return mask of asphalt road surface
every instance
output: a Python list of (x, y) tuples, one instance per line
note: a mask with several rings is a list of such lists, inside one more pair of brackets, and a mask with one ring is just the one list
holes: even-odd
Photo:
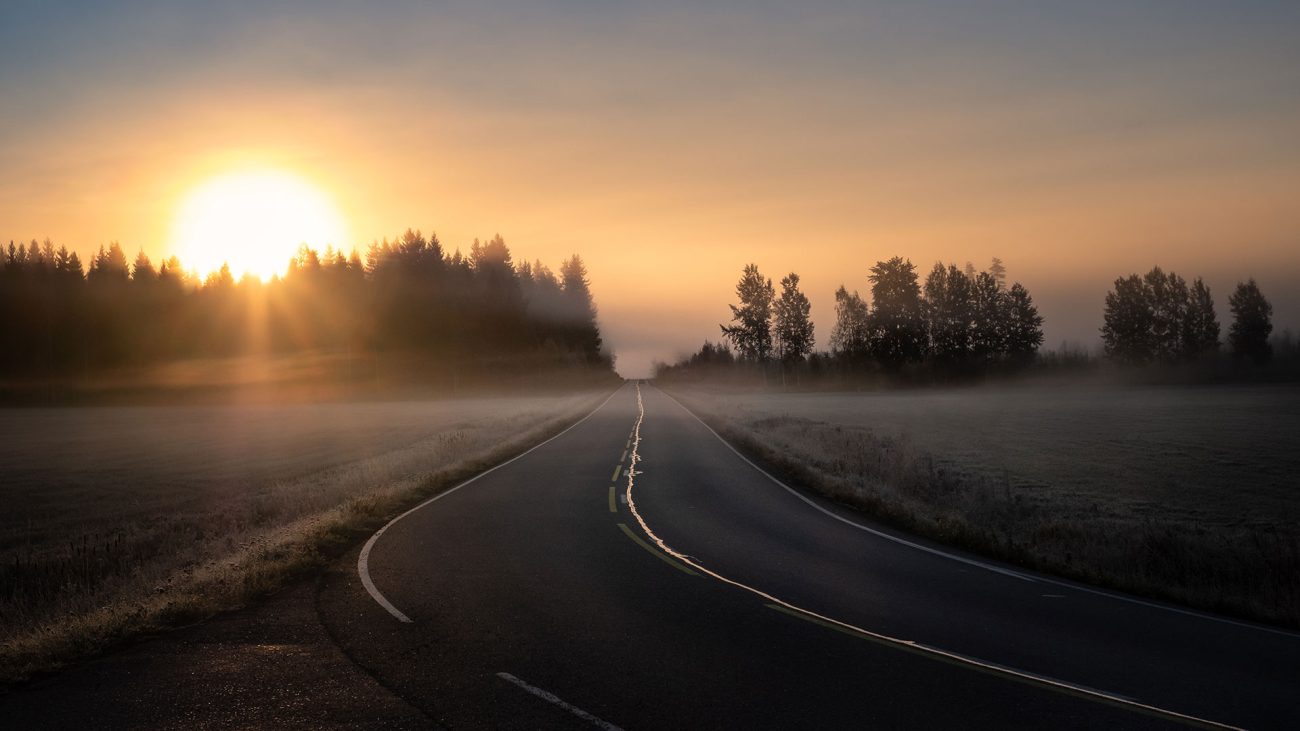
[(979, 558), (873, 525), (860, 516), (777, 483), (734, 451), (671, 397), (649, 385), (628, 384), (589, 417), (547, 443), (395, 520), (366, 544), (352, 570), (333, 572), (316, 597), (320, 619), (343, 651), (377, 681), (438, 724), (456, 728), (619, 727), (623, 728), (1140, 727), (1219, 724), (1256, 728), (1300, 728), (1300, 635), (1089, 589)]

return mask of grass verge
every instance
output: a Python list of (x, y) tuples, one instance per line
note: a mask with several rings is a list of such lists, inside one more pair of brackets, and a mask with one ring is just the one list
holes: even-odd
[[(500, 438), (496, 431), (474, 441), (458, 430), (438, 445), (459, 457), (429, 473), (388, 480), (330, 506), (276, 524), (276, 516), (291, 516), (307, 502), (287, 490), (272, 494), (255, 508), (253, 522), (261, 528), (243, 530), (232, 548), (169, 571), (149, 589), (142, 591), (137, 579), (104, 596), (90, 597), (103, 603), (85, 609), (86, 592), (64, 600), (63, 611), (44, 612), (36, 622), (21, 622), (0, 641), (0, 684), (12, 686), (52, 672), (143, 635), (187, 625), (220, 612), (244, 607), (295, 579), (317, 571), (345, 554), (395, 515), (563, 431), (595, 408), (608, 394), (601, 394), (562, 415)], [(353, 481), (375, 474), (373, 465), (333, 471), (323, 477), (340, 482)], [(212, 546), (233, 546), (228, 534), (223, 540), (199, 550), (214, 553)]]
[(1212, 528), (1184, 520), (1121, 515), (1094, 503), (1082, 511), (1077, 501), (1054, 500), (1050, 494), (1031, 494), (1006, 482), (948, 469), (904, 438), (880, 435), (870, 429), (782, 415), (756, 413), (720, 414), (679, 393), (674, 394), (731, 444), (789, 484), (808, 489), (892, 525), (935, 540), (1031, 569), (1091, 584), (1222, 614), (1300, 629), (1300, 538), (1292, 531)]

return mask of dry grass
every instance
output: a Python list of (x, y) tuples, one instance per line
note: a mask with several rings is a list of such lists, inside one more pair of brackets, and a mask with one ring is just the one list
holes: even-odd
[(93, 653), (124, 638), (194, 620), (245, 603), (345, 551), (395, 513), (552, 434), (594, 406), (605, 395), (587, 392), (562, 396), (425, 402), (243, 407), (128, 408), (0, 411), (0, 492), (6, 501), (0, 528), (0, 680), (12, 683)]
[(1211, 610), (1294, 627), (1300, 625), (1300, 502), (1294, 445), (1300, 433), (1300, 391), (1275, 387), (1229, 387), (1220, 389), (1095, 389), (1080, 393), (1017, 389), (871, 394), (769, 394), (681, 391), (676, 394), (727, 438), (794, 481), (909, 530), (1011, 562), (1081, 580)]

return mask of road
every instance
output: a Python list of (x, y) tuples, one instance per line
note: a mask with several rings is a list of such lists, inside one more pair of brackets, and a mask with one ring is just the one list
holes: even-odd
[(1300, 636), (1114, 595), (988, 561), (874, 525), (859, 515), (780, 485), (734, 451), (671, 397), (649, 385), (627, 384), (584, 420), (548, 443), (400, 517), (368, 542), (349, 571), (331, 572), (315, 598), (320, 619), (337, 645), (375, 680), (440, 725), (457, 728), (910, 727), (1140, 728), (1220, 724), (1256, 728), (1300, 728)]

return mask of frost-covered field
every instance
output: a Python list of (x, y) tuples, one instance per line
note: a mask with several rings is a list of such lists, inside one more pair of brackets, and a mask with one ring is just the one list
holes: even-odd
[(431, 447), (447, 440), (468, 441), (473, 434), (496, 433), (503, 437), (511, 427), (524, 428), (571, 408), (580, 397), (532, 397), (426, 401), (287, 405), (72, 408), (60, 409), (0, 409), (0, 493), (6, 509), (0, 513), (0, 551), (9, 552), (62, 537), (76, 537), (126, 521), (156, 522), (161, 516), (208, 513), (218, 506), (249, 501), (304, 477), (339, 465), (384, 456), (373, 468), (395, 473), (427, 471), (442, 465), (447, 457)]
[(900, 436), (951, 467), (1009, 481), (1014, 487), (1132, 510), (1135, 514), (1176, 515), (1212, 524), (1261, 526), (1295, 524), (1300, 517), (1300, 387), (1230, 386), (1150, 388), (1028, 388), (868, 393), (730, 395), (723, 399), (705, 397), (704, 403), (731, 416), (750, 420), (765, 416), (787, 416), (872, 429), (883, 435)]
[(1300, 623), (1300, 387), (1251, 385), (1199, 387), (1014, 387), (848, 393), (751, 393), (684, 389), (676, 392), (692, 408), (771, 458), (805, 474), (813, 486), (886, 515), (913, 529), (1044, 568), (1220, 609)]
[(605, 394), (584, 392), (564, 395), (427, 401), (285, 405), (0, 409), (0, 662), (0, 674), (23, 675), (23, 663), (40, 667), (43, 657), (77, 654), (67, 643), (94, 643), (170, 612), (203, 613), (275, 585), (282, 574), (313, 560), (322, 541), (350, 541), (353, 532), (437, 483), (591, 409)]

